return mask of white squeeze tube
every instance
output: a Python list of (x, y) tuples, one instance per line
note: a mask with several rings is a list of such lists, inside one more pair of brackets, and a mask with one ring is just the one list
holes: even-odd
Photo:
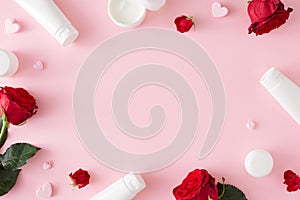
[(300, 90), (298, 86), (278, 70), (276, 68), (272, 67), (263, 75), (260, 81), (260, 82), (269, 92), (277, 101), (292, 117), (300, 126)]
[(57, 6), (53, 0), (13, 0), (18, 4), (30, 14), (35, 20), (41, 24), (43, 28), (47, 30), (62, 46), (66, 46), (73, 42), (77, 37), (79, 33), (72, 25), (62, 12)]
[(142, 177), (138, 174), (129, 173), (109, 186), (101, 192), (96, 195), (89, 200), (130, 200), (134, 198), (138, 193), (146, 187), (146, 185)]

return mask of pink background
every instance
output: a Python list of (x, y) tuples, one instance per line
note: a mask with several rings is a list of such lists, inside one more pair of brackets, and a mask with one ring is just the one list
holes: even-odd
[[(258, 200), (273, 199), (287, 200), (300, 198), (300, 193), (287, 193), (283, 184), (283, 172), (288, 168), (300, 173), (299, 154), (299, 125), (279, 106), (258, 82), (264, 72), (272, 66), (277, 67), (300, 86), (300, 63), (299, 57), (300, 47), (300, 13), (300, 3), (296, 0), (284, 0), (285, 5), (294, 8), (290, 18), (286, 24), (279, 29), (260, 37), (246, 34), (250, 23), (246, 10), (248, 1), (219, 1), (231, 11), (225, 18), (213, 18), (211, 12), (212, 0), (203, 1), (195, 0), (169, 0), (163, 8), (156, 12), (148, 12), (145, 21), (140, 27), (160, 27), (175, 30), (173, 19), (182, 14), (191, 15), (195, 18), (196, 28), (185, 34), (204, 47), (215, 64), (222, 78), (226, 93), (226, 117), (222, 136), (211, 154), (205, 160), (198, 160), (197, 156), (207, 127), (201, 127), (191, 147), (177, 162), (157, 172), (142, 174), (148, 187), (135, 198), (141, 200), (160, 199), (173, 200), (172, 189), (181, 182), (188, 172), (196, 168), (206, 168), (219, 182), (223, 176), (227, 182), (238, 186), (246, 195), (248, 199)], [(22, 127), (10, 126), (9, 137), (1, 152), (13, 143), (24, 141), (43, 148), (23, 169), (13, 190), (0, 199), (38, 199), (35, 194), (36, 190), (48, 181), (54, 185), (53, 199), (88, 199), (124, 175), (99, 163), (84, 149), (78, 137), (73, 119), (72, 104), (73, 87), (82, 62), (86, 59), (90, 51), (97, 45), (112, 36), (128, 30), (117, 26), (107, 17), (107, 1), (101, 0), (70, 1), (56, 0), (56, 3), (79, 31), (81, 36), (70, 47), (63, 47), (21, 8), (10, 0), (2, 0), (0, 11), (0, 48), (12, 51), (19, 57), (20, 68), (15, 76), (8, 78), (0, 78), (0, 86), (24, 87), (38, 100), (39, 112)], [(178, 129), (178, 106), (171, 95), (159, 88), (148, 87), (137, 93), (129, 107), (129, 112), (135, 122), (140, 125), (147, 124), (146, 108), (155, 103), (155, 95), (165, 95), (162, 105), (171, 102), (165, 109), (169, 116), (166, 131), (169, 135), (159, 139), (158, 145), (163, 146), (172, 136), (171, 132)], [(248, 152), (257, 148), (267, 149), (274, 157), (274, 168), (269, 176), (262, 178), (254, 178), (247, 174), (244, 168), (244, 159)], [(200, 77), (194, 77), (191, 67), (187, 65), (186, 78), (195, 89), (199, 102), (205, 109), (199, 119), (205, 121), (210, 114), (209, 108), (205, 108), (206, 99), (201, 94), (206, 92)], [(80, 168), (88, 170), (91, 175), (91, 184), (80, 190), (71, 188), (68, 174)], [(22, 30), (16, 34), (6, 34), (4, 27), (5, 18), (15, 18), (22, 26)], [(35, 70), (32, 66), (36, 60), (43, 60), (46, 66), (44, 71)], [(257, 121), (257, 128), (251, 132), (245, 125), (248, 120)], [(42, 169), (43, 161), (53, 161), (53, 168), (49, 170)], [(141, 151), (152, 152), (153, 146), (150, 141), (148, 145), (141, 145)], [(141, 102), (142, 94), (148, 94), (150, 102)], [(124, 142), (113, 141), (122, 148), (128, 148)], [(96, 104), (96, 113), (101, 113)], [(115, 140), (112, 134), (110, 139)]]

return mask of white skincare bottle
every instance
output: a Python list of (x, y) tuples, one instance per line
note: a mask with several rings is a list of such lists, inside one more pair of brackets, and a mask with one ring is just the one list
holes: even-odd
[(41, 24), (43, 28), (47, 30), (62, 46), (66, 46), (73, 42), (77, 37), (79, 33), (72, 25), (62, 12), (57, 6), (53, 0), (13, 0), (18, 4), (30, 14), (35, 20)]
[(276, 68), (272, 67), (266, 72), (265, 73), (260, 80), (260, 82), (269, 92), (277, 101), (292, 117), (300, 126), (300, 90), (298, 86), (278, 70)]
[(130, 200), (134, 198), (138, 193), (146, 187), (146, 185), (143, 179), (140, 175), (131, 173), (130, 173), (115, 182), (104, 190), (90, 199), (91, 200)]
[(0, 77), (11, 76), (14, 74), (15, 74), (18, 69), (18, 57), (17, 59), (16, 55), (9, 51), (2, 49), (0, 49)]

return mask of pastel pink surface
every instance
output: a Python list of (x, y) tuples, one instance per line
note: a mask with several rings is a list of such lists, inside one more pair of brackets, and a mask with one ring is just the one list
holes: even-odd
[[(285, 5), (294, 8), (287, 23), (278, 29), (260, 37), (247, 34), (247, 27), (251, 24), (246, 11), (247, 1), (226, 2), (226, 7), (231, 11), (225, 18), (217, 19), (211, 16), (211, 6), (214, 1), (201, 1), (193, 0), (187, 1), (173, 0), (167, 2), (163, 8), (156, 12), (148, 12), (145, 21), (140, 27), (160, 27), (175, 30), (173, 20), (178, 16), (184, 14), (193, 16), (196, 24), (196, 29), (185, 34), (204, 47), (215, 64), (222, 78), (226, 93), (226, 118), (222, 136), (211, 154), (204, 161), (197, 158), (203, 139), (205, 127), (200, 127), (198, 135), (189, 150), (174, 164), (157, 172), (143, 174), (148, 187), (135, 198), (139, 200), (162, 199), (173, 200), (172, 189), (181, 182), (188, 172), (196, 168), (206, 168), (219, 181), (225, 176), (226, 182), (236, 185), (245, 192), (247, 198), (256, 200), (271, 199), (287, 200), (300, 198), (300, 192), (287, 193), (283, 184), (283, 172), (288, 168), (300, 173), (299, 152), (299, 126), (275, 101), (259, 83), (259, 79), (266, 70), (274, 65), (300, 86), (300, 62), (298, 58), (300, 49), (300, 23), (299, 18), (300, 2), (296, 0), (284, 0)], [(81, 65), (93, 48), (105, 39), (128, 30), (116, 26), (110, 20), (106, 12), (107, 1), (87, 0), (83, 2), (78, 0), (69, 1), (57, 0), (57, 4), (78, 30), (80, 35), (76, 42), (68, 47), (63, 47), (53, 38), (30, 16), (21, 8), (12, 1), (2, 1), (0, 16), (0, 47), (14, 52), (19, 57), (20, 67), (16, 75), (9, 78), (0, 78), (0, 84), (27, 88), (37, 100), (39, 107), (39, 112), (22, 127), (10, 126), (9, 137), (1, 152), (12, 143), (23, 141), (39, 146), (43, 149), (24, 167), (13, 190), (1, 199), (36, 199), (35, 190), (48, 181), (56, 186), (52, 199), (88, 199), (124, 175), (97, 162), (82, 146), (75, 128), (72, 109), (72, 99), (74, 84)], [(170, 100), (171, 104), (166, 107), (174, 117), (168, 118), (170, 124), (167, 128), (167, 134), (159, 139), (158, 147), (168, 143), (171, 136), (168, 131), (176, 130), (178, 108), (172, 96), (166, 92), (151, 86), (136, 94), (132, 101), (137, 103), (137, 107), (129, 106), (130, 114), (137, 124), (148, 124), (147, 116), (143, 110), (145, 105), (156, 103), (155, 99), (151, 99), (151, 94), (163, 94), (166, 102)], [(270, 175), (260, 179), (250, 177), (244, 169), (244, 160), (247, 153), (256, 148), (265, 149), (271, 153), (274, 159), (274, 168)], [(88, 170), (91, 175), (91, 183), (80, 190), (72, 190), (68, 174), (80, 167)], [(22, 33), (9, 35), (5, 33), (4, 24), (6, 18), (14, 18), (22, 24)], [(193, 77), (193, 69), (187, 65), (187, 70), (181, 72), (186, 74), (193, 87), (198, 83), (202, 85), (201, 77)], [(41, 72), (32, 67), (38, 57), (47, 63), (47, 68)], [(206, 91), (201, 85), (196, 94), (199, 100), (199, 105), (209, 101), (201, 96)], [(250, 118), (257, 122), (256, 130), (248, 131), (245, 125)], [(51, 160), (55, 164), (51, 170), (44, 170), (42, 166), (45, 160)], [(211, 111), (207, 107), (199, 118), (206, 121)], [(150, 141), (142, 151), (153, 151), (153, 141)], [(114, 141), (130, 151), (134, 150), (121, 141)], [(149, 101), (141, 102), (142, 93), (149, 95)], [(106, 128), (113, 131), (115, 127), (108, 123)], [(96, 112), (101, 121), (100, 111), (96, 104)], [(142, 61), (142, 57), (137, 57), (136, 62)], [(124, 73), (112, 68), (115, 72)], [(102, 98), (96, 95), (96, 99)], [(116, 139), (112, 135), (111, 140)]]

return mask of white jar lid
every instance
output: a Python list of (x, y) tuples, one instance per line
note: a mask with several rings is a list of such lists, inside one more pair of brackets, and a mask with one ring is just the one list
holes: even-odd
[(108, 13), (111, 20), (117, 25), (121, 27), (135, 27), (141, 24), (143, 21), (146, 15), (146, 8), (140, 4), (139, 4), (137, 0), (109, 0), (108, 3)]
[(14, 74), (17, 71), (18, 67), (18, 60), (15, 54), (12, 53), (8, 51), (1, 49), (0, 50), (0, 77), (6, 76), (10, 76)]
[(273, 167), (273, 159), (270, 153), (264, 150), (258, 149), (251, 151), (246, 157), (245, 162), (245, 166), (246, 170), (251, 176), (256, 177), (262, 177), (266, 176), (272, 171)]

